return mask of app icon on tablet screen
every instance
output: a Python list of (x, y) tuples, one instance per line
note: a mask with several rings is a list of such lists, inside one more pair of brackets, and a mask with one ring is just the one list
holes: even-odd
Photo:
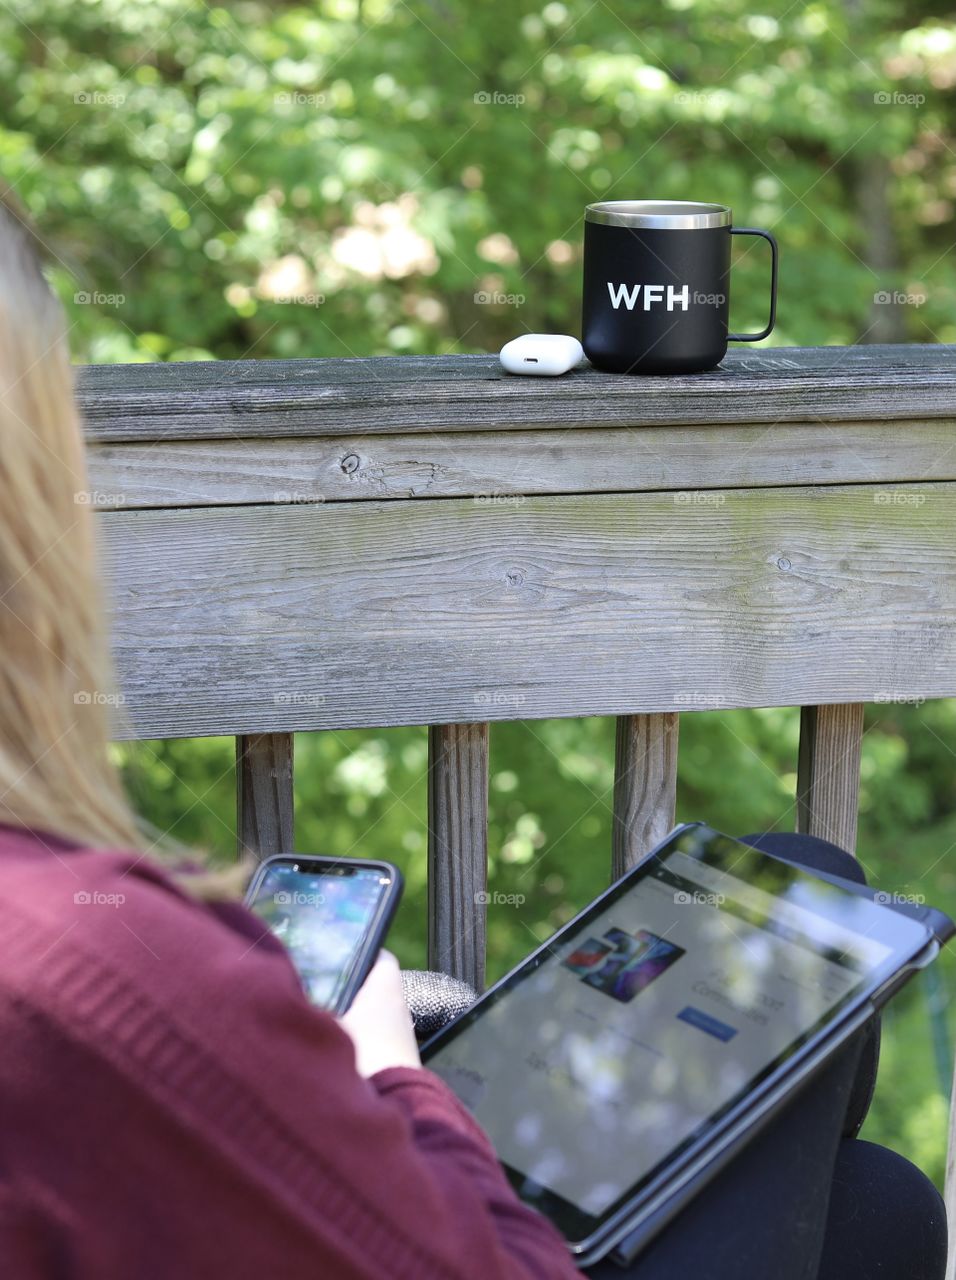
[(600, 939), (590, 938), (562, 961), (563, 965), (579, 976), (581, 981), (623, 1003), (629, 1002), (672, 965), (685, 953), (684, 949), (660, 936), (643, 929), (632, 934), (615, 927), (607, 930)]

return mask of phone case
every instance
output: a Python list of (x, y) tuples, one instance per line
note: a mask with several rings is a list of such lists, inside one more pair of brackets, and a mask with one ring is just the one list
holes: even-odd
[(245, 893), (244, 902), (247, 906), (253, 901), (259, 886), (272, 865), (291, 862), (302, 863), (310, 862), (339, 866), (354, 866), (364, 868), (380, 868), (391, 876), (391, 884), (382, 897), (365, 939), (358, 961), (335, 1006), (328, 1011), (338, 1016), (346, 1011), (371, 970), (387, 934), (402, 896), (404, 881), (400, 870), (393, 864), (380, 860), (344, 858), (299, 853), (274, 855), (260, 863)]
[(383, 902), (379, 912), (369, 931), (360, 963), (356, 967), (334, 1012), (338, 1014), (346, 1012), (375, 963), (399, 905), (404, 887), (403, 875), (395, 865), (379, 861), (376, 865), (388, 868), (393, 878), (389, 890), (383, 897)]

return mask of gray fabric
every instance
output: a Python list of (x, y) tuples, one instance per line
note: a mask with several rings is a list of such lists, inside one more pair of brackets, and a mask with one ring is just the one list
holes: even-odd
[(421, 1041), (434, 1033), (473, 1004), (479, 994), (469, 985), (442, 972), (402, 970), (402, 978), (405, 1000), (411, 1012), (417, 1038)]

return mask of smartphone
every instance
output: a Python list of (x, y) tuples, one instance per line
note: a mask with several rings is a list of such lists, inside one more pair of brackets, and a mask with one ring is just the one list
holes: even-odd
[(374, 963), (401, 897), (403, 882), (399, 869), (388, 862), (303, 855), (277, 855), (264, 861), (253, 876), (244, 901), (247, 907), (258, 915), (287, 948), (310, 1002), (338, 1015), (346, 1011)]

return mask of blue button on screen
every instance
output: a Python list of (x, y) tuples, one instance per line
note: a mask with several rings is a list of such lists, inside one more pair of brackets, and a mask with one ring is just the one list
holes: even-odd
[(692, 1006), (687, 1006), (677, 1015), (678, 1019), (684, 1021), (700, 1030), (725, 1042), (733, 1038), (737, 1033), (737, 1029), (723, 1022)]

